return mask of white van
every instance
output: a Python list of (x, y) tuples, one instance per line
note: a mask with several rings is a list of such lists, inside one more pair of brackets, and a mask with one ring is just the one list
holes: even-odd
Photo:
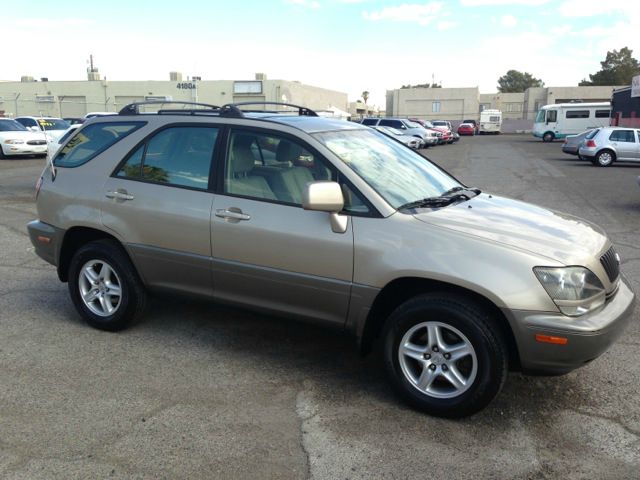
[(535, 137), (540, 138), (545, 142), (550, 142), (556, 139), (562, 139), (569, 135), (577, 134), (587, 130), (600, 127), (609, 126), (611, 106), (610, 102), (600, 102), (598, 103), (566, 103), (546, 105), (541, 108), (537, 115), (532, 132)]
[(480, 114), (480, 119), (479, 134), (483, 134), (488, 133), (498, 134), (501, 132), (502, 116), (502, 111), (495, 109), (484, 109)]

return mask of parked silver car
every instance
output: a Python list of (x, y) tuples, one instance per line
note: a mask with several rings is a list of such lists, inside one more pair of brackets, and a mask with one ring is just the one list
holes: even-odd
[(581, 160), (584, 158), (579, 155), (579, 149), (582, 144), (587, 138), (587, 136), (594, 132), (594, 129), (591, 129), (575, 135), (570, 135), (566, 136), (563, 142), (562, 149), (563, 152), (572, 155), (577, 155)]
[(91, 119), (66, 141), (37, 183), (38, 220), (29, 223), (28, 230), (37, 255), (56, 266), (60, 280), (67, 282), (71, 299), (80, 315), (93, 327), (110, 331), (121, 330), (140, 318), (152, 291), (184, 293), (248, 308), (337, 327), (353, 335), (363, 353), (379, 348), (392, 386), (408, 403), (433, 415), (459, 417), (481, 410), (498, 394), (511, 368), (528, 373), (562, 374), (597, 358), (619, 337), (630, 320), (635, 297), (620, 270), (620, 259), (607, 235), (595, 225), (578, 218), (468, 187), (411, 149), (362, 125), (320, 117), (305, 107), (296, 107), (295, 114), (241, 111), (242, 105), (198, 106), (142, 115), (133, 103), (116, 116)]
[(394, 128), (402, 132), (407, 135), (414, 136), (422, 139), (425, 144), (429, 146), (436, 145), (439, 141), (436, 132), (426, 129), (418, 123), (405, 118), (364, 118), (361, 123), (368, 126), (382, 126)]
[(588, 159), (595, 165), (606, 167), (611, 165), (616, 161), (623, 161), (640, 162), (640, 130), (631, 128), (619, 127), (605, 127), (595, 130), (590, 134), (585, 137), (585, 140), (579, 148), (579, 155)]

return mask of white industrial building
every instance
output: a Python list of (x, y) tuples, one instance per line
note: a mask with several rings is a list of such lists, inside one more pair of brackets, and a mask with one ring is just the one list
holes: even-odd
[(129, 103), (146, 100), (173, 100), (201, 102), (215, 105), (251, 101), (262, 102), (267, 101), (297, 104), (318, 110), (328, 110), (334, 108), (347, 112), (349, 106), (346, 93), (303, 84), (295, 81), (279, 80), (268, 80), (264, 74), (256, 74), (253, 80), (201, 80), (196, 77), (184, 79), (179, 72), (170, 72), (170, 81), (112, 81), (100, 78), (97, 69), (89, 72), (87, 81), (49, 81), (45, 79), (36, 80), (30, 77), (22, 77), (22, 81), (10, 81), (0, 82), (0, 115), (12, 117), (23, 115), (37, 115), (61, 117), (83, 117), (86, 113), (94, 111), (118, 111)]

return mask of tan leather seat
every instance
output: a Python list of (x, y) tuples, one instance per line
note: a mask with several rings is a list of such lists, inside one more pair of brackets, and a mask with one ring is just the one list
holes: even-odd
[(252, 174), (255, 167), (255, 158), (251, 149), (251, 145), (254, 137), (246, 135), (235, 135), (231, 149), (228, 167), (228, 177), (226, 180), (226, 191), (229, 193), (252, 197), (276, 200), (276, 197), (266, 180), (261, 176)]

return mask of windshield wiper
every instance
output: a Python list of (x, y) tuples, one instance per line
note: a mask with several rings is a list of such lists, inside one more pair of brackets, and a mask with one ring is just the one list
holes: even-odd
[(466, 188), (457, 186), (459, 187), (454, 187), (448, 190), (439, 196), (423, 198), (418, 200), (401, 205), (397, 210), (430, 207), (438, 208), (436, 207), (444, 207), (460, 200), (469, 200), (482, 192), (478, 189), (474, 188)]

